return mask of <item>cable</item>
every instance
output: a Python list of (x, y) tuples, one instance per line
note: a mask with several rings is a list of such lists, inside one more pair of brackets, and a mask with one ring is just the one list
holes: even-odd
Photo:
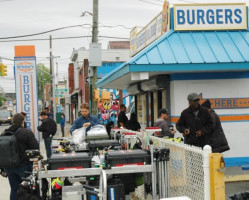
[[(17, 42), (32, 41), (39, 41), (50, 40), (49, 38), (38, 38), (34, 39), (30, 39), (16, 40), (8, 40), (0, 41), (0, 43), (11, 42)], [(89, 38), (93, 36), (90, 35), (88, 36), (75, 36), (67, 37), (53, 38), (52, 40), (57, 40), (70, 39), (85, 38)], [(100, 38), (105, 38), (120, 39), (129, 40), (130, 38), (115, 37), (113, 36), (97, 36)]]
[(159, 6), (163, 6), (155, 3), (154, 3), (143, 0), (137, 0), (139, 1), (150, 4)]
[(51, 30), (38, 33), (26, 35), (16, 36), (10, 37), (0, 38), (1, 39), (10, 39), (15, 38), (26, 37), (40, 35), (56, 31), (64, 29), (76, 27), (80, 27), (83, 26), (88, 25), (92, 27), (92, 25), (90, 24), (83, 24), (79, 25), (75, 25), (63, 27), (54, 29)]

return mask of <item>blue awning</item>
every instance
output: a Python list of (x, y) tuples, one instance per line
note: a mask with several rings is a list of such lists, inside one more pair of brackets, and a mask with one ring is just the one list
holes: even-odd
[(99, 81), (97, 83), (98, 87), (118, 89), (124, 89), (136, 81), (131, 80), (131, 73), (148, 72), (150, 77), (163, 74), (199, 72), (233, 71), (249, 71), (249, 30), (241, 31), (203, 31), (193, 32), (189, 31), (183, 32), (178, 32), (171, 30), (155, 41), (117, 69), (113, 70)]

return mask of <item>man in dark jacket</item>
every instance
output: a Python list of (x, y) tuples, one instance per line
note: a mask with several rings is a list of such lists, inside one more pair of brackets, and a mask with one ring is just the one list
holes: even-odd
[(51, 158), (50, 157), (52, 154), (52, 139), (55, 134), (57, 130), (57, 125), (54, 119), (48, 117), (47, 113), (43, 112), (41, 112), (40, 117), (41, 115), (42, 120), (41, 118), (42, 123), (41, 125), (37, 127), (38, 131), (42, 132), (42, 136), (44, 139), (45, 146), (47, 158)]
[(17, 198), (17, 191), (19, 187), (19, 184), (22, 182), (21, 177), (26, 177), (29, 175), (24, 172), (32, 172), (32, 164), (29, 160), (25, 153), (26, 150), (30, 150), (39, 149), (39, 145), (32, 131), (23, 127), (24, 125), (24, 118), (22, 114), (19, 113), (14, 115), (13, 120), (13, 125), (6, 130), (13, 132), (14, 132), (21, 127), (21, 129), (17, 131), (16, 137), (18, 142), (19, 156), (20, 154), (21, 164), (17, 167), (8, 169), (4, 169), (6, 170), (10, 185), (11, 189), (10, 199), (12, 200), (16, 200)]
[(200, 100), (199, 95), (195, 93), (190, 93), (187, 98), (189, 102), (189, 107), (182, 112), (180, 117), (176, 125), (177, 130), (184, 135), (184, 142), (187, 144), (197, 146), (202, 148), (207, 144), (209, 144), (210, 139), (212, 130), (213, 128), (213, 124), (211, 116), (207, 109), (201, 106), (200, 105)]
[(209, 111), (211, 115), (213, 122), (213, 130), (211, 134), (210, 141), (210, 143), (209, 143), (212, 148), (212, 152), (215, 153), (221, 153), (230, 149), (222, 127), (221, 124), (219, 117), (211, 107), (211, 102), (207, 99), (202, 105), (202, 106), (207, 108)]
[(126, 124), (128, 121), (128, 119), (125, 113), (126, 111), (126, 106), (123, 104), (121, 104), (120, 107), (120, 112), (118, 118), (118, 127), (121, 127), (126, 128)]
[(48, 107), (45, 107), (43, 112), (45, 112), (47, 114), (48, 118), (54, 119), (54, 117), (53, 113), (50, 112)]

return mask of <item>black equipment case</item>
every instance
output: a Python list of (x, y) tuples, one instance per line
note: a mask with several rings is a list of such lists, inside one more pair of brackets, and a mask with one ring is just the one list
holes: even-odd
[(91, 141), (89, 142), (87, 147), (89, 150), (90, 151), (96, 151), (97, 149), (99, 150), (103, 150), (105, 148), (109, 148), (110, 146), (112, 150), (114, 147), (118, 147), (120, 146), (121, 148), (121, 144), (116, 140), (97, 140), (95, 141)]
[(84, 168), (91, 168), (91, 158), (88, 153), (59, 153), (57, 154), (52, 154), (50, 158), (48, 159), (49, 169), (54, 170), (61, 170), (71, 168), (79, 169)]
[(115, 166), (134, 165), (139, 165), (150, 164), (151, 162), (151, 156), (149, 152), (145, 150), (123, 150), (119, 151), (111, 151), (106, 153), (105, 158), (106, 166), (110, 167)]

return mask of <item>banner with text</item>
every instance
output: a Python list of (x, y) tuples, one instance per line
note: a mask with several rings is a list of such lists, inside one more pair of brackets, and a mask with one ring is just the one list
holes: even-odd
[(141, 30), (137, 33), (137, 27), (133, 28), (130, 33), (130, 55), (132, 56), (134, 55), (143, 49), (161, 36), (170, 29), (170, 25), (169, 21), (170, 17), (170, 10), (168, 2), (165, 0), (163, 7), (163, 11), (158, 14), (154, 19)]
[[(38, 122), (38, 104), (37, 87), (36, 66), (36, 58), (34, 55), (34, 51), (30, 54), (30, 51), (26, 51), (28, 55), (24, 55), (25, 57), (20, 57), (19, 56), (18, 52), (27, 50), (27, 46), (24, 46), (24, 49), (20, 48), (23, 46), (16, 46), (15, 49), (15, 79), (16, 99), (17, 113), (24, 112), (26, 113), (26, 117), (25, 121), (28, 129), (32, 130), (36, 137), (39, 142), (39, 134), (37, 130)], [(28, 47), (34, 48), (34, 46), (30, 46)], [(31, 56), (30, 57), (26, 57), (29, 55)]]

